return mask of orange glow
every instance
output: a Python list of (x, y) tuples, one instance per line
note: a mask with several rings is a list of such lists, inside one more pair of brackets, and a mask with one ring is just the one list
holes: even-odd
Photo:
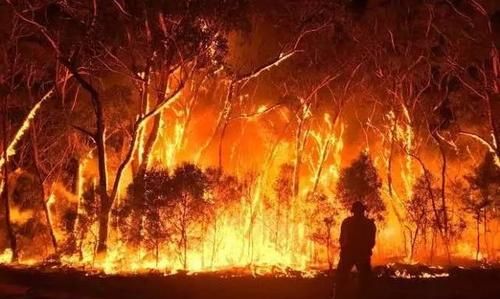
[[(104, 259), (96, 257), (98, 229), (97, 219), (83, 219), (85, 201), (99, 195), (88, 193), (97, 187), (98, 177), (96, 155), (93, 149), (81, 158), (78, 173), (76, 195), (57, 183), (52, 186), (47, 202), (57, 241), (62, 244), (70, 237), (61, 230), (63, 204), (78, 203), (75, 230), (77, 254), (62, 256), (62, 262), (68, 265), (101, 270), (107, 273), (135, 273), (154, 269), (166, 273), (173, 273), (184, 270), (189, 273), (224, 270), (241, 271), (255, 275), (286, 273), (291, 270), (300, 271), (305, 276), (314, 275), (315, 271), (335, 264), (338, 253), (337, 239), (340, 222), (347, 214), (338, 201), (335, 188), (342, 169), (353, 156), (344, 138), (349, 126), (340, 115), (333, 116), (335, 112), (315, 112), (310, 105), (302, 104), (298, 111), (303, 131), (299, 138), (294, 136), (296, 128), (287, 129), (287, 124), (296, 120), (290, 108), (265, 104), (253, 106), (252, 112), (229, 118), (224, 142), (219, 141), (220, 131), (205, 153), (201, 149), (212, 132), (206, 128), (215, 124), (217, 115), (211, 106), (190, 110), (189, 93), (181, 92), (160, 110), (158, 132), (146, 161), (141, 161), (152, 129), (152, 121), (141, 123), (132, 161), (126, 166), (113, 208), (118, 209), (128, 195), (127, 189), (139, 164), (144, 163), (149, 170), (162, 169), (171, 173), (184, 162), (192, 162), (204, 168), (218, 166), (218, 150), (223, 150), (222, 164), (224, 173), (236, 176), (244, 185), (244, 191), (236, 198), (231, 198), (224, 211), (217, 212), (213, 218), (192, 224), (187, 233), (189, 240), (185, 256), (179, 250), (177, 236), (170, 232), (156, 247), (157, 253), (141, 243), (130, 245), (117, 224), (110, 224), (107, 253)], [(413, 227), (409, 224), (401, 222), (405, 215), (404, 203), (412, 197), (414, 185), (420, 171), (413, 158), (403, 152), (412, 152), (415, 147), (415, 137), (408, 111), (404, 108), (400, 116), (392, 110), (386, 116), (386, 130), (381, 132), (383, 142), (369, 147), (383, 182), (382, 193), (387, 209), (384, 223), (378, 223), (378, 244), (375, 250), (375, 260), (384, 261), (395, 257), (413, 264), (425, 255), (415, 255), (411, 261), (405, 251), (412, 245), (401, 226)], [(299, 190), (284, 202), (276, 194), (275, 185), (284, 164), (293, 168), (293, 163), (299, 163), (298, 177)], [(337, 211), (327, 223), (312, 201), (318, 195), (324, 195), (326, 206)], [(475, 259), (475, 247), (467, 243), (461, 243), (453, 249), (455, 256)], [(20, 211), (12, 208), (13, 223), (24, 223), (33, 216), (31, 211)], [(392, 180), (390, 193), (387, 176), (390, 158), (392, 161)], [(0, 262), (9, 261), (9, 250), (0, 256)], [(216, 204), (228, 198), (210, 198), (211, 204)], [(144, 223), (148, 217), (141, 213), (137, 223)], [(391, 149), (391, 142), (396, 142), (404, 149)], [(153, 105), (148, 95), (145, 114)], [(408, 273), (395, 273), (396, 277), (411, 278)], [(444, 274), (424, 274), (423, 278), (434, 278)], [(486, 258), (487, 254), (480, 252), (480, 259)], [(301, 157), (297, 161), (297, 150), (301, 151)], [(21, 262), (33, 264), (33, 259)], [(298, 150), (297, 141), (303, 142)], [(111, 177), (114, 170), (110, 164)], [(167, 93), (173, 88), (168, 86)]]

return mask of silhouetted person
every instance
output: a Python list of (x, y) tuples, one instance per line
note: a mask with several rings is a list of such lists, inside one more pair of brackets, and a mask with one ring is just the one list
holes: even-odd
[(375, 239), (376, 229), (374, 221), (365, 216), (365, 206), (360, 202), (355, 202), (352, 206), (351, 211), (353, 216), (347, 218), (343, 221), (341, 226), (340, 241), (341, 252), (336, 275), (335, 299), (345, 298), (345, 291), (349, 276), (353, 266), (356, 266), (359, 274), (359, 282), (358, 297), (363, 299), (367, 298), (370, 286), (371, 274), (371, 260), (372, 250), (375, 244)]

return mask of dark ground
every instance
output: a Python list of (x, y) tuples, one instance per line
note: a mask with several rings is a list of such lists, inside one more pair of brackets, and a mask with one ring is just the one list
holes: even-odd
[[(207, 274), (192, 276), (180, 275), (164, 276), (160, 274), (146, 274), (131, 276), (107, 276), (87, 273), (71, 269), (29, 268), (14, 268), (0, 265), (0, 298), (24, 299), (31, 298), (60, 299), (99, 299), (103, 298), (138, 299), (161, 298), (192, 299), (287, 299), (330, 298), (333, 278), (325, 275), (316, 278), (242, 277), (223, 278), (220, 274)], [(500, 299), (500, 269), (463, 269), (457, 268), (448, 270), (451, 276), (442, 278), (422, 279), (416, 278), (410, 279), (392, 278), (393, 269), (379, 268), (374, 284), (373, 298), (398, 299), (424, 299), (428, 298), (445, 299)], [(421, 270), (414, 267), (409, 270), (415, 273)]]

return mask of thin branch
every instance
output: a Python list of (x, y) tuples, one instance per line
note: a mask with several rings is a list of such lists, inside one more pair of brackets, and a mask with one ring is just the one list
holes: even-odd
[(239, 76), (233, 81), (237, 84), (243, 82), (245, 83), (252, 79), (257, 77), (263, 73), (263, 72), (271, 70), (274, 67), (276, 67), (296, 54), (300, 52), (301, 51), (295, 50), (295, 49), (287, 53), (280, 53), (278, 57), (277, 57), (270, 62), (264, 65), (249, 73), (242, 75)]
[[(469, 137), (477, 141), (487, 147), (488, 150), (493, 154), (497, 155), (497, 148), (492, 144), (482, 137), (475, 133), (463, 131), (459, 131), (458, 134), (461, 135)], [(500, 161), (497, 161), (498, 166), (500, 167)]]
[(81, 132), (85, 135), (86, 135), (90, 138), (91, 138), (94, 143), (96, 143), (95, 136), (93, 133), (86, 129), (82, 127), (75, 125), (71, 124), (73, 125), (70, 126), (77, 130)]
[(259, 117), (272, 111), (284, 105), (282, 104), (284, 103), (277, 103), (269, 107), (264, 107), (264, 109), (259, 108), (258, 110), (252, 113), (244, 114), (240, 114), (240, 115), (229, 118), (228, 121), (230, 121), (240, 119), (249, 119), (257, 117)]
[(34, 21), (27, 18), (17, 11), (11, 1), (12, 0), (6, 0), (7, 3), (11, 6), (13, 11), (15, 15), (24, 21), (38, 28), (40, 31), (45, 37), (58, 56), (62, 55), (61, 54), (58, 46), (54, 39), (51, 37), (46, 28), (37, 22)]
[(112, 0), (115, 5), (121, 13), (122, 13), (128, 17), (132, 17), (124, 8), (122, 4), (120, 4), (118, 0)]
[(24, 120), (21, 126), (17, 131), (13, 139), (7, 147), (6, 152), (7, 157), (3, 154), (0, 158), (0, 169), (5, 162), (6, 158), (13, 156), (16, 152), (16, 147), (18, 143), (24, 135), (31, 124), (33, 119), (37, 114), (43, 102), (44, 102), (51, 97), (54, 91), (54, 88), (50, 89), (41, 99), (38, 103), (33, 106), (28, 114)]

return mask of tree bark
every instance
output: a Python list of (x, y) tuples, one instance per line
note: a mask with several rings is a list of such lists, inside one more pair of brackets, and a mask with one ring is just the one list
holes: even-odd
[(97, 254), (100, 255), (106, 254), (107, 248), (108, 229), (109, 221), (109, 210), (107, 209), (108, 210), (102, 212), (99, 214), (98, 225), (99, 225), (98, 232), (98, 237)]
[(49, 234), (54, 251), (54, 255), (58, 258), (59, 254), (57, 240), (55, 236), (51, 219), (47, 200), (45, 198), (46, 196), (44, 179), (39, 166), (40, 165), (38, 149), (37, 142), (37, 138), (34, 126), (31, 126), (31, 145), (32, 149), (34, 166), (40, 185), (40, 190), (42, 203), (47, 224)]
[(98, 255), (105, 255), (107, 248), (108, 227), (109, 221), (109, 215), (112, 204), (110, 197), (107, 190), (107, 176), (106, 157), (105, 134), (105, 127), (104, 112), (99, 94), (92, 84), (86, 80), (82, 76), (73, 66), (70, 61), (60, 57), (60, 62), (69, 70), (76, 80), (90, 95), (92, 104), (94, 109), (96, 130), (93, 135), (96, 145), (97, 150), (98, 168), (99, 177), (98, 192), (100, 200), (99, 222), (97, 251)]
[(438, 144), (442, 160), (441, 169), (441, 212), (443, 219), (443, 228), (444, 234), (442, 235), (446, 251), (448, 261), (451, 265), (451, 259), (449, 239), (450, 238), (449, 231), (449, 223), (447, 206), (446, 199), (446, 181), (447, 163), (447, 159), (443, 143), (435, 133), (431, 134)]
[(9, 196), (8, 171), (8, 157), (7, 153), (8, 143), (8, 102), (9, 96), (4, 98), (3, 113), (2, 131), (3, 139), (3, 154), (5, 160), (3, 166), (3, 175), (4, 185), (2, 195), (2, 200), (4, 205), (5, 213), (5, 221), (7, 236), (12, 253), (11, 262), (17, 262), (18, 258), (17, 242), (15, 234), (12, 226), (10, 214)]
[(481, 219), (480, 211), (476, 216), (476, 262), (480, 261), (479, 260), (480, 248), (480, 217)]
[(97, 254), (105, 254), (107, 249), (108, 228), (109, 222), (109, 215), (112, 204), (111, 203), (110, 198), (107, 192), (107, 174), (106, 161), (105, 138), (105, 129), (103, 111), (100, 100), (98, 97), (97, 93), (91, 95), (94, 99), (96, 111), (96, 138), (98, 159), (99, 179), (99, 189), (100, 204), (99, 227), (99, 234), (97, 250)]
[(415, 252), (415, 248), (417, 239), (419, 232), (420, 227), (421, 226), (417, 225), (414, 233), (412, 237), (411, 243), (410, 254), (410, 261), (413, 261), (414, 256)]

